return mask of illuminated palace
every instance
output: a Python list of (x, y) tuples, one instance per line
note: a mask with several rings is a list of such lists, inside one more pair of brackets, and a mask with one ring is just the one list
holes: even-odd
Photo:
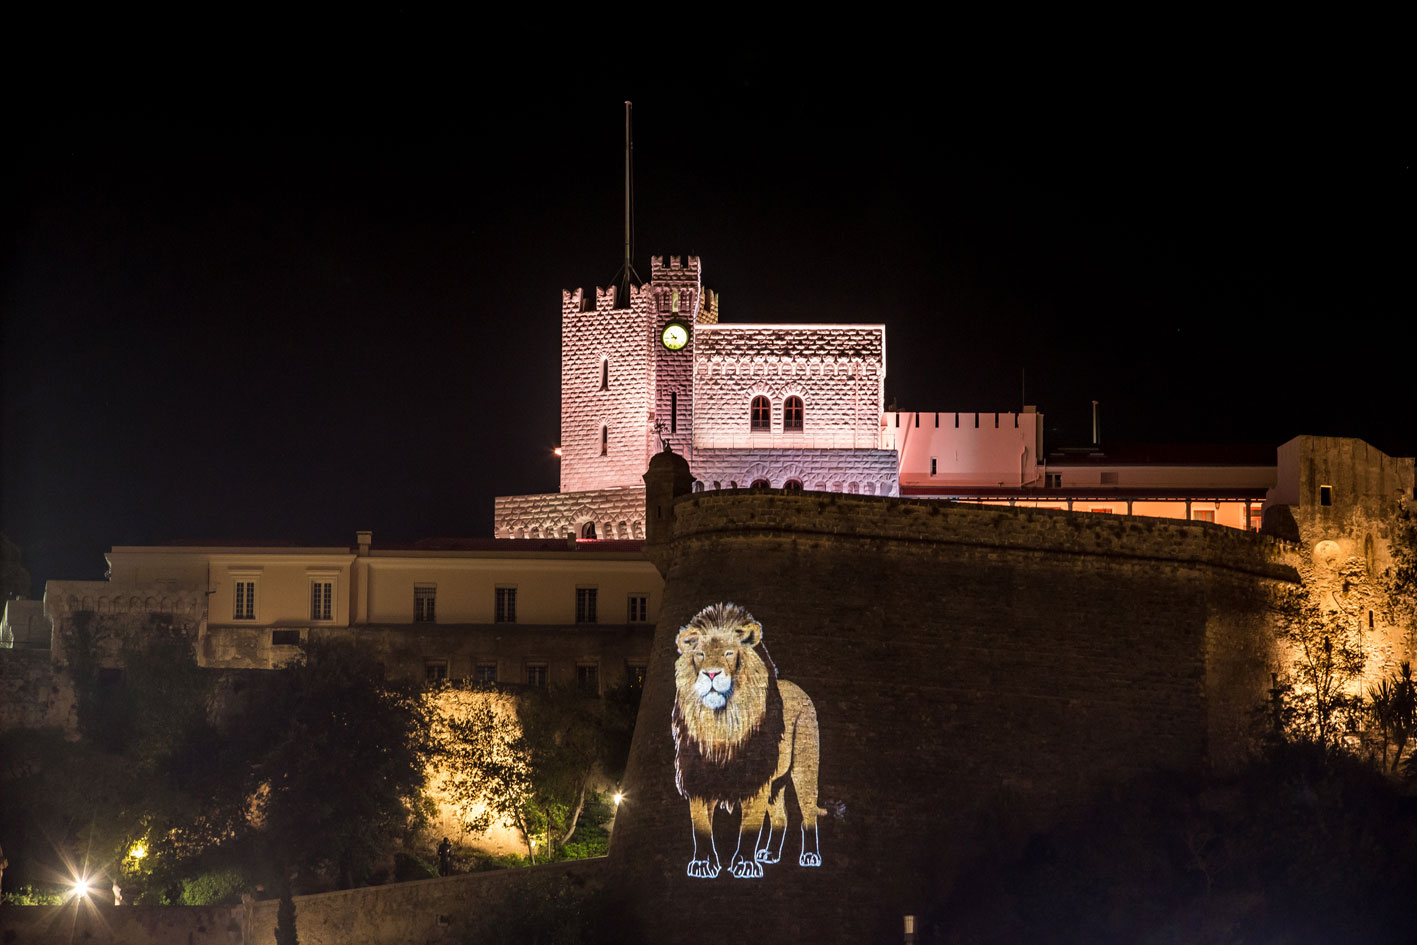
[(759, 487), (961, 500), (1019, 506), (1202, 520), (1257, 531), (1266, 493), (1276, 485), (1276, 454), (1247, 455), (1234, 449), (1218, 456), (1177, 450), (1103, 454), (1095, 449), (1046, 454), (1041, 413), (1029, 405), (1018, 412), (896, 411), (885, 406), (886, 331), (882, 324), (727, 324), (720, 322), (719, 297), (703, 285), (700, 259), (652, 258), (651, 280), (619, 300), (616, 289), (562, 292), (561, 471), (559, 493), (496, 498), (493, 529), (499, 538), (643, 539), (644, 472), (652, 455), (666, 446), (689, 460), (697, 491)]

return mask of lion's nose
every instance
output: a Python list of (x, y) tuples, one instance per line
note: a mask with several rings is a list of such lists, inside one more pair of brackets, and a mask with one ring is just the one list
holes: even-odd
[(705, 671), (705, 675), (711, 680), (712, 680), (722, 671)]

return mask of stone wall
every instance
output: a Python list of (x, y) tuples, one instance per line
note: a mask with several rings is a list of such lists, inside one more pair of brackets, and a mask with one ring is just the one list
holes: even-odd
[(0, 649), (0, 732), (56, 726), (61, 727), (69, 722), (73, 707), (72, 688), (67, 681), (54, 673), (49, 649)]
[[(488, 872), (295, 897), (297, 935), (302, 945), (405, 945), (409, 943), (499, 941), (493, 934), (535, 927), (538, 912), (590, 924), (604, 916), (607, 908), (603, 900), (605, 860), (594, 859), (519, 869)], [(188, 907), (115, 906), (85, 902), (54, 906), (0, 906), (0, 941), (17, 945), (207, 945), (274, 945), (278, 900), (269, 899), (236, 906)]]
[[(403, 945), (407, 943), (499, 941), (489, 937), (492, 923), (505, 918), (509, 907), (537, 908), (551, 897), (564, 895), (569, 899), (589, 899), (601, 892), (606, 864), (602, 858), (364, 888), (295, 897), (297, 931), (301, 945)], [(244, 945), (274, 945), (278, 900), (264, 900), (253, 904)], [(584, 917), (592, 918), (589, 907)]]
[[(666, 588), (611, 855), (617, 884), (637, 903), (635, 933), (648, 941), (673, 939), (680, 924), (732, 913), (766, 940), (886, 941), (898, 938), (901, 914), (922, 912), (973, 855), (1061, 817), (1119, 782), (1161, 771), (1194, 771), (1231, 762), (1244, 752), (1248, 712), (1264, 700), (1274, 659), (1268, 591), (1296, 577), (1274, 558), (1282, 547), (1269, 539), (1200, 523), (849, 496), (769, 493), (693, 494), (676, 502), (674, 538), (647, 548), (666, 574)], [(684, 873), (692, 852), (688, 805), (674, 789), (675, 748), (669, 735), (677, 628), (707, 604), (727, 600), (752, 610), (782, 678), (798, 683), (815, 703), (820, 726), (821, 868), (799, 867), (797, 819), (793, 815), (782, 862), (767, 866), (762, 879), (692, 879)], [(724, 863), (732, 849), (735, 814), (718, 811), (718, 849)], [(670, 901), (688, 904), (668, 914), (660, 906)]]
[(132, 906), (116, 907), (85, 900), (58, 906), (0, 906), (0, 940), (9, 945), (151, 945), (243, 945), (245, 917), (242, 907)]
[(651, 404), (650, 324), (647, 292), (632, 286), (628, 307), (616, 308), (616, 289), (597, 290), (594, 307), (587, 309), (582, 290), (562, 293), (561, 417), (561, 493), (635, 485), (648, 462), (650, 446), (648, 420)]
[(883, 325), (727, 325), (698, 330), (694, 368), (695, 448), (735, 445), (733, 439), (750, 437), (750, 403), (755, 396), (766, 396), (772, 404), (772, 433), (783, 433), (783, 400), (790, 395), (803, 399), (803, 440), (835, 438), (837, 446), (864, 448), (878, 446), (885, 374)]
[(765, 479), (771, 488), (783, 488), (788, 480), (797, 480), (806, 490), (813, 491), (889, 496), (896, 494), (897, 476), (897, 454), (893, 451), (869, 449), (841, 449), (764, 448), (760, 449), (700, 449), (695, 452), (692, 471), (705, 490), (716, 489), (747, 488), (756, 480)]
[(563, 493), (522, 495), (496, 497), (494, 509), (494, 535), (498, 538), (545, 538), (578, 536), (583, 525), (588, 522), (596, 525), (597, 537), (604, 539), (644, 539), (644, 492), (641, 486)]

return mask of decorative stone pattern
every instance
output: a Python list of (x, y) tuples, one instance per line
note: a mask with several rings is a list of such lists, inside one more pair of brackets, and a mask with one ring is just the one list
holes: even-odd
[(633, 488), (615, 488), (545, 494), (496, 497), (494, 509), (495, 538), (573, 538), (579, 536), (584, 525), (592, 522), (595, 526), (597, 539), (644, 539), (644, 489), (640, 486)]
[[(670, 257), (667, 267), (662, 256), (651, 259), (651, 294), (654, 310), (650, 319), (653, 326), (651, 345), (654, 352), (654, 412), (650, 425), (659, 424), (654, 449), (660, 449), (660, 441), (667, 442), (679, 455), (691, 456), (695, 418), (692, 364), (700, 328), (718, 322), (718, 297), (702, 286), (700, 259), (691, 255), (683, 265), (678, 257)], [(689, 330), (689, 343), (678, 351), (669, 351), (659, 340), (662, 329), (669, 321), (683, 322)]]
[(593, 308), (587, 309), (583, 291), (562, 292), (562, 357), (561, 492), (567, 492), (637, 485), (649, 458), (651, 361), (649, 355), (648, 290), (631, 286), (630, 307), (616, 309), (616, 289), (596, 289)]
[(803, 428), (799, 436), (808, 441), (830, 438), (837, 447), (872, 448), (879, 446), (885, 375), (883, 325), (720, 325), (698, 331), (694, 376), (694, 396), (696, 406), (695, 447), (746, 446), (751, 437), (750, 406), (754, 396), (767, 396), (772, 405), (771, 433), (783, 434), (783, 400), (794, 395), (804, 400)]
[[(643, 510), (609, 497), (609, 492), (637, 488), (651, 456), (666, 445), (687, 459), (700, 482), (747, 485), (758, 479), (779, 487), (791, 478), (814, 490), (897, 495), (897, 460), (893, 445), (884, 444), (880, 425), (884, 394), (885, 342), (883, 325), (721, 325), (718, 296), (704, 287), (699, 257), (652, 257), (650, 282), (630, 290), (629, 300), (617, 299), (616, 289), (595, 289), (593, 306), (584, 290), (562, 292), (562, 395), (560, 495), (498, 497), (493, 519), (497, 537), (543, 537), (578, 535), (587, 522), (595, 523), (597, 537), (643, 538)], [(760, 393), (772, 402), (772, 430), (754, 433), (749, 430), (750, 401)], [(794, 395), (804, 403), (803, 430), (784, 431), (783, 401)], [(680, 321), (688, 330), (688, 343), (676, 352), (659, 341), (665, 324)]]
[(784, 488), (788, 480), (795, 480), (809, 491), (891, 496), (896, 494), (896, 453), (888, 450), (858, 449), (763, 449), (733, 450), (701, 449), (697, 451), (693, 471), (703, 490), (746, 488), (758, 480), (766, 480), (771, 488)]

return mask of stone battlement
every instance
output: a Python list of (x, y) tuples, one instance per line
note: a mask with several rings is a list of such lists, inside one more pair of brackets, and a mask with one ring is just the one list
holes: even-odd
[(799, 536), (817, 534), (871, 541), (925, 542), (1024, 552), (1121, 557), (1225, 570), (1286, 582), (1298, 579), (1285, 557), (1294, 551), (1290, 542), (1203, 522), (1133, 516), (1098, 515), (1043, 508), (1017, 508), (880, 496), (742, 489), (695, 493), (675, 502), (675, 539), (689, 540), (701, 537), (786, 532)]

